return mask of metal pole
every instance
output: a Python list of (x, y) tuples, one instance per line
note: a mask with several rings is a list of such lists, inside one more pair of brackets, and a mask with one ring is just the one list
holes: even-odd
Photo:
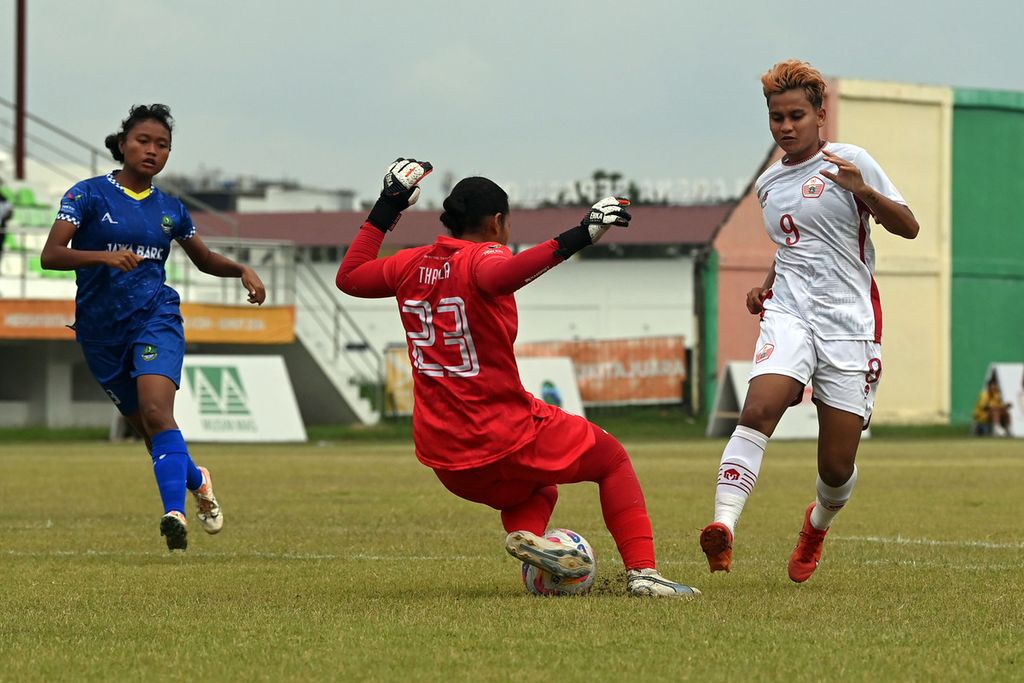
[(23, 231), (20, 236), (22, 248), (21, 255), (21, 267), (20, 296), (23, 300), (27, 298), (28, 261), (28, 250), (25, 246), (26, 240), (26, 235)]
[(25, 137), (25, 71), (26, 13), (25, 0), (17, 0), (16, 11), (16, 38), (15, 43), (16, 87), (15, 98), (16, 102), (15, 119), (15, 179), (24, 181)]

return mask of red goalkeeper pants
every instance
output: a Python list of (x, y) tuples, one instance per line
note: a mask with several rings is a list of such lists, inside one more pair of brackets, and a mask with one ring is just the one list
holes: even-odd
[(540, 429), (535, 441), (500, 460), (478, 468), (454, 471), (434, 469), (439, 480), (449, 491), (467, 500), (488, 505), (499, 510), (506, 532), (525, 530), (541, 536), (546, 531), (558, 494), (556, 485), (588, 481), (598, 483), (603, 517), (627, 569), (656, 567), (651, 524), (640, 484), (625, 449), (614, 437), (591, 423), (595, 444), (570, 462), (553, 463), (559, 469), (546, 469), (536, 456), (537, 451), (556, 452), (560, 429)]

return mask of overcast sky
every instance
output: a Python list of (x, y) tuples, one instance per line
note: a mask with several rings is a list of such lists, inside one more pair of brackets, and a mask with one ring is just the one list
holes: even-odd
[[(715, 180), (732, 188), (747, 181), (771, 144), (758, 76), (776, 61), (792, 57), (804, 58), (829, 76), (1024, 91), (1024, 1), (900, 0), (747, 2), (524, 0), (502, 2), (435, 0), (241, 2), (234, 0), (28, 0), (28, 110), (99, 146), (134, 103), (167, 102), (177, 121), (168, 171), (188, 173), (217, 168), (225, 174), (291, 178), (319, 188), (352, 188), (364, 197), (375, 196), (386, 165), (398, 155), (431, 160), (437, 169), (425, 197), (437, 202), (443, 173), (488, 176), (527, 195), (529, 188), (587, 177), (599, 167), (638, 181)], [(13, 100), (14, 0), (0, 0), (0, 96)]]

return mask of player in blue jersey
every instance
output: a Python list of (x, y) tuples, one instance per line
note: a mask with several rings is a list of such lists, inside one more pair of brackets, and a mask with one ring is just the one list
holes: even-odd
[(146, 440), (165, 511), (159, 527), (170, 551), (187, 548), (187, 525), (184, 511), (187, 488), (196, 498), (199, 520), (206, 533), (218, 533), (224, 523), (208, 470), (194, 464), (173, 416), (174, 395), (180, 383), (185, 341), (178, 293), (165, 283), (165, 265), (172, 242), (176, 241), (201, 271), (218, 277), (240, 278), (250, 303), (263, 304), (266, 294), (262, 281), (252, 269), (211, 251), (197, 235), (189, 214), (182, 202), (152, 186), (152, 180), (166, 165), (171, 148), (173, 120), (166, 105), (133, 105), (119, 132), (106, 138), (106, 146), (123, 168), (76, 184), (63, 196), (60, 208), (40, 257), (44, 269), (75, 270), (77, 286), (75, 334), (92, 374), (130, 424)]

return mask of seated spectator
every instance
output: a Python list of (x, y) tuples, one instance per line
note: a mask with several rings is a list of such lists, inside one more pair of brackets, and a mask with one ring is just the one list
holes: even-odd
[(1003, 400), (997, 379), (993, 373), (980, 395), (974, 410), (974, 433), (978, 436), (1009, 435), (1010, 415), (1009, 411), (1010, 405)]

